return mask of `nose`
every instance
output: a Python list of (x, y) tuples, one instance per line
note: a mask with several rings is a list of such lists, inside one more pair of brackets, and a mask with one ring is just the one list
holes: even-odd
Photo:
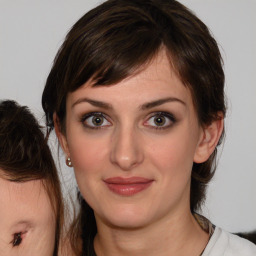
[(143, 143), (139, 143), (141, 142), (140, 138), (139, 131), (136, 131), (136, 129), (131, 127), (125, 127), (127, 128), (123, 128), (117, 129), (113, 135), (112, 140), (112, 144), (110, 156), (110, 161), (121, 169), (125, 171), (127, 171), (131, 170), (135, 167), (142, 163), (144, 159), (143, 148)]

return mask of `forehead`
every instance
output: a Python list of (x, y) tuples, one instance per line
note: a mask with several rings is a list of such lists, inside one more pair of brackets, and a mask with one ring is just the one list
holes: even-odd
[(79, 101), (82, 97), (86, 96), (105, 101), (110, 100), (113, 105), (125, 102), (131, 102), (131, 100), (139, 104), (139, 102), (154, 100), (158, 97), (160, 98), (168, 96), (172, 97), (176, 97), (185, 102), (191, 103), (191, 93), (187, 86), (184, 85), (177, 74), (177, 73), (170, 63), (170, 59), (167, 55), (165, 50), (163, 49), (145, 66), (141, 68), (131, 76), (114, 85), (98, 86), (94, 86), (93, 81), (89, 81), (75, 91), (69, 94), (67, 100), (67, 107), (72, 107), (75, 102)]

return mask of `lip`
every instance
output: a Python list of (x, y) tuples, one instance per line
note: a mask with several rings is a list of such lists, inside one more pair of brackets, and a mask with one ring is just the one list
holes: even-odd
[(104, 180), (105, 184), (106, 184), (110, 191), (114, 192), (116, 194), (123, 196), (132, 196), (148, 188), (154, 182), (152, 181), (154, 180), (141, 177), (132, 177), (128, 178), (120, 177), (111, 177), (113, 178), (108, 178)]

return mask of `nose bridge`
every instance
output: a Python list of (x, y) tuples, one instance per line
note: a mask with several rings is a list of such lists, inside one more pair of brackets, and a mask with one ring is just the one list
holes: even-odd
[(138, 130), (131, 123), (127, 123), (127, 124), (120, 125), (116, 128), (112, 138), (112, 146), (111, 150), (110, 159), (113, 164), (117, 165), (123, 170), (130, 170), (134, 167), (141, 163), (143, 160), (143, 149), (141, 144), (140, 146), (140, 135)]

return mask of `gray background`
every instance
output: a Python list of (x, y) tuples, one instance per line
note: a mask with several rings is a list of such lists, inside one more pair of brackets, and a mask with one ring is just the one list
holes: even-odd
[[(202, 212), (215, 223), (229, 231), (238, 231), (256, 229), (256, 124), (256, 105), (255, 101), (256, 95), (256, 15), (256, 2), (252, 0), (182, 0), (182, 2), (195, 12), (209, 27), (217, 40), (220, 46), (225, 64), (226, 80), (226, 92), (228, 100), (228, 112), (226, 122), (226, 138), (224, 147), (222, 151), (216, 175), (210, 186), (206, 203)], [(43, 124), (43, 113), (41, 107), (41, 95), (47, 75), (54, 57), (66, 33), (73, 23), (83, 14), (100, 1), (94, 0), (46, 0), (42, 1), (36, 0), (0, 0), (0, 99), (10, 98), (29, 106)], [(64, 159), (60, 153), (60, 167), (65, 185), (65, 191), (69, 191), (74, 185), (72, 170), (67, 168), (63, 165)], [(52, 136), (51, 143), (57, 158), (56, 139)]]

